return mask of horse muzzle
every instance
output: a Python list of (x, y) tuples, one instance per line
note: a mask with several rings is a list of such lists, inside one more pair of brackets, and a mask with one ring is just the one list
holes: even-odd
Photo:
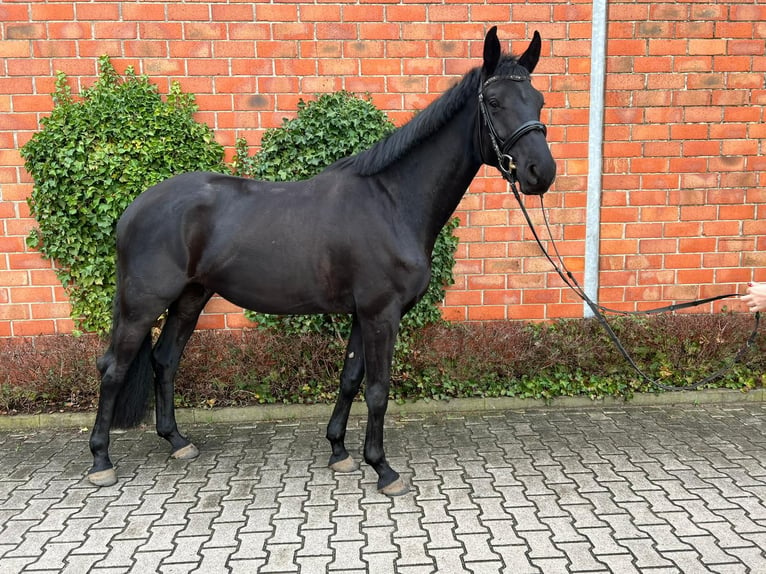
[(556, 165), (550, 153), (545, 156), (539, 157), (528, 157), (512, 162), (515, 168), (513, 172), (516, 180), (519, 184), (521, 192), (527, 195), (542, 195), (547, 192), (555, 179), (556, 173)]

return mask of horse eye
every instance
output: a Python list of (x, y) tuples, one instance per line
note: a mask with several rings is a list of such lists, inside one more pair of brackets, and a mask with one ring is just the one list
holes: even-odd
[(493, 98), (491, 99), (490, 99), (488, 103), (489, 103), (490, 107), (495, 108), (501, 107), (500, 106), (500, 104), (498, 100), (494, 98)]

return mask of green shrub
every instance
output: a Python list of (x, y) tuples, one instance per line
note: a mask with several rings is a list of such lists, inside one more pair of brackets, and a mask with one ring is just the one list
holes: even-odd
[[(236, 174), (269, 181), (295, 181), (312, 177), (337, 160), (367, 149), (394, 130), (394, 125), (370, 101), (342, 91), (323, 95), (311, 102), (299, 101), (296, 119), (284, 120), (281, 127), (268, 130), (263, 137), (260, 150), (253, 156), (248, 156), (247, 143), (239, 139), (234, 164)], [(458, 243), (453, 232), (458, 222), (454, 219), (446, 225), (437, 238), (432, 258), (432, 277), (426, 294), (402, 321), (402, 340), (400, 347), (406, 343), (405, 339), (413, 329), (441, 320), (439, 305), (444, 296), (445, 287), (453, 283), (454, 253)], [(287, 333), (323, 333), (337, 337), (339, 344), (348, 331), (351, 322), (347, 316), (277, 316), (247, 312), (247, 316), (264, 328), (281, 330)]]
[(27, 241), (30, 247), (39, 249), (44, 257), (55, 262), (58, 276), (68, 294), (77, 327), (87, 331), (103, 332), (109, 328), (115, 280), (114, 226), (125, 208), (143, 190), (175, 174), (196, 170), (224, 171), (223, 148), (215, 140), (209, 127), (194, 121), (193, 115), (197, 109), (193, 95), (183, 93), (178, 83), (173, 83), (165, 102), (146, 76), (137, 76), (130, 67), (122, 80), (107, 57), (99, 59), (100, 75), (95, 85), (82, 91), (79, 101), (73, 98), (64, 73), (58, 73), (52, 114), (42, 120), (43, 127), (21, 150), (26, 169), (34, 178), (34, 188), (28, 205), (40, 228), (32, 231)]

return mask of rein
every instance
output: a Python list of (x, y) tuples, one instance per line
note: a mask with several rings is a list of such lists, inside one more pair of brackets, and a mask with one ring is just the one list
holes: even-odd
[(541, 196), (540, 206), (550, 243), (558, 261), (556, 261), (543, 244), (524, 204), (521, 199), (516, 176), (516, 166), (509, 149), (524, 135), (532, 131), (539, 130), (546, 134), (546, 126), (540, 122), (534, 120), (523, 123), (506, 141), (499, 138), (484, 102), (483, 90), (489, 83), (502, 79), (517, 81), (528, 80), (523, 76), (492, 77), (483, 84), (479, 96), (479, 105), (485, 124), (488, 128), (491, 143), (497, 156), (498, 168), (504, 179), (508, 182), (519, 205), (528, 226), (537, 244), (563, 282), (586, 303), (620, 353), (643, 381), (661, 389), (671, 391), (694, 390), (711, 382), (729, 372), (744, 356), (753, 344), (758, 333), (760, 321), (760, 312), (754, 314), (754, 327), (747, 340), (734, 356), (730, 364), (721, 368), (697, 382), (683, 386), (668, 385), (650, 377), (640, 368), (622, 343), (605, 317), (605, 313), (625, 315), (648, 315), (681, 310), (728, 298), (739, 297), (740, 293), (731, 293), (640, 311), (623, 311), (611, 309), (595, 302), (588, 296), (572, 274), (566, 267), (554, 241)]

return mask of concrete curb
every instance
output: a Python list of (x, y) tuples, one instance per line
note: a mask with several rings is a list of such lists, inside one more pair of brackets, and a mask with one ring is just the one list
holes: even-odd
[[(510, 410), (607, 407), (719, 404), (766, 402), (766, 388), (745, 392), (721, 389), (698, 391), (636, 394), (628, 401), (614, 397), (593, 400), (588, 397), (559, 397), (550, 401), (509, 397), (493, 398), (472, 398), (437, 401), (422, 400), (403, 403), (389, 402), (388, 413), (396, 415), (421, 414), (433, 414), (453, 412), (505, 411)], [(217, 423), (239, 423), (265, 421), (318, 419), (328, 419), (334, 406), (330, 404), (315, 405), (265, 405), (208, 409), (177, 409), (176, 414), (177, 422), (184, 424)], [(29, 430), (49, 428), (91, 428), (96, 412), (77, 413), (50, 413), (30, 415), (10, 415), (0, 416), (0, 430)], [(359, 400), (352, 407), (351, 416), (363, 416), (367, 413), (365, 404)]]

